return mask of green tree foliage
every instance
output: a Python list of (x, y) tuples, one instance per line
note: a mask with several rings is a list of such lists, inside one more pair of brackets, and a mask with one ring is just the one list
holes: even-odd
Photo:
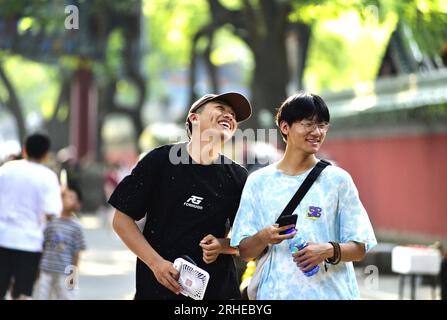
[(322, 91), (326, 90), (337, 91), (353, 86), (357, 82), (371, 81), (375, 79), (389, 38), (397, 23), (397, 17), (393, 14), (382, 20), (377, 15), (379, 10), (370, 8), (361, 13), (356, 10), (347, 10), (338, 17), (313, 22), (313, 33), (308, 60), (305, 73), (305, 82), (308, 89), (312, 91)]
[(4, 64), (5, 70), (7, 74), (12, 75), (11, 80), (17, 91), (18, 96), (21, 97), (22, 110), (26, 116), (33, 113), (41, 114), (44, 121), (50, 119), (53, 114), (55, 100), (56, 100), (59, 87), (57, 67), (38, 63), (27, 60), (17, 55), (9, 57)]
[[(248, 46), (260, 39), (250, 38), (250, 28), (257, 30), (257, 35), (262, 37), (268, 27), (263, 18), (267, 16), (266, 7), (287, 4), (291, 5), (286, 23), (302, 23), (310, 27), (310, 44), (304, 72), (305, 87), (314, 91), (337, 90), (352, 86), (355, 82), (373, 80), (375, 76), (391, 33), (400, 21), (407, 25), (420, 50), (435, 59), (442, 45), (447, 39), (447, 0), (269, 0), (221, 0), (217, 1), (232, 14), (239, 13), (243, 23), (249, 21), (252, 25), (234, 24), (230, 19), (216, 31), (210, 56), (213, 64), (218, 65), (242, 59), (248, 85), (253, 79), (255, 69), (261, 67), (255, 65), (256, 57), (253, 47)], [(209, 0), (142, 0), (144, 19), (143, 43), (147, 42), (143, 64), (144, 74), (151, 76), (151, 88), (156, 96), (162, 96), (163, 90), (162, 75), (164, 71), (189, 67), (192, 39), (197, 32), (212, 21), (212, 14)], [(105, 59), (93, 64), (98, 81), (103, 82), (123, 72), (123, 53), (126, 38), (120, 16), (140, 3), (136, 0), (117, 1), (99, 0), (90, 0), (88, 9), (91, 14), (97, 14), (102, 22), (111, 28), (105, 39)], [(32, 64), (20, 63), (9, 51), (2, 56), (8, 75), (12, 76), (14, 84), (23, 83), (24, 89), (18, 89), (26, 110), (37, 109), (47, 117), (51, 114), (50, 100), (55, 98), (59, 80), (52, 68), (38, 70)], [(21, 32), (37, 33), (42, 29), (57, 31), (57, 27), (64, 18), (64, 12), (57, 9), (67, 4), (61, 0), (0, 0), (0, 16), (20, 15), (24, 18), (20, 20)], [(135, 101), (132, 86), (124, 79), (117, 82), (118, 99), (124, 104)], [(55, 62), (64, 68), (75, 70), (78, 64), (77, 58), (62, 56)], [(33, 89), (44, 85), (50, 90), (45, 94), (38, 89), (33, 93)], [(201, 49), (207, 46), (206, 39), (201, 39), (198, 44)], [(47, 70), (48, 74), (44, 77), (41, 70)], [(18, 71), (23, 72), (23, 76), (18, 76)], [(46, 79), (39, 83), (38, 79)]]
[[(282, 83), (291, 81), (288, 72), (275, 72), (268, 69), (268, 65), (275, 61), (272, 56), (264, 55), (265, 51), (272, 50), (282, 41), (280, 33), (269, 33), (275, 25), (271, 21), (283, 19), (285, 24), (304, 24), (310, 29), (310, 40), (308, 48), (300, 38), (297, 46), (305, 46), (302, 56), (304, 72), (298, 71), (298, 77), (304, 76), (304, 89), (315, 91), (331, 90), (336, 91), (351, 87), (357, 82), (370, 81), (375, 79), (391, 34), (401, 21), (407, 24), (414, 35), (419, 47), (433, 58), (439, 54), (440, 45), (444, 42), (446, 8), (444, 0), (272, 0), (268, 1), (256, 0), (187, 0), (183, 1), (169, 0), (145, 0), (144, 5), (144, 12), (148, 20), (148, 32), (150, 45), (146, 62), (147, 73), (154, 75), (153, 84), (156, 91), (163, 91), (162, 83), (158, 81), (163, 70), (186, 67), (191, 53), (191, 40), (197, 32), (206, 26), (216, 22), (218, 29), (214, 34), (210, 61), (215, 65), (242, 59), (247, 81), (247, 86), (251, 87), (254, 101), (258, 108), (274, 108), (273, 104), (278, 102), (286, 91)], [(197, 46), (201, 48), (207, 48), (209, 38), (199, 39)], [(282, 10), (288, 10), (288, 15), (282, 17), (274, 14)], [(277, 60), (284, 60), (280, 50), (273, 54)], [(268, 93), (271, 99), (261, 94)], [(299, 85), (291, 89), (298, 90)]]
[(143, 12), (145, 19), (145, 31), (142, 35), (148, 43), (144, 60), (144, 73), (152, 75), (151, 87), (152, 97), (161, 97), (165, 95), (165, 89), (161, 79), (165, 71), (179, 70), (188, 66), (190, 57), (192, 41), (193, 36), (202, 25), (206, 24), (209, 20), (208, 6), (205, 0), (186, 0), (182, 1), (170, 0), (143, 0)]
[(380, 7), (383, 8), (383, 14), (395, 13), (403, 23), (410, 27), (412, 35), (406, 36), (412, 36), (423, 53), (427, 54), (432, 58), (439, 56), (442, 45), (447, 42), (447, 0), (401, 0), (397, 1), (389, 0), (380, 0)]
[(146, 35), (150, 41), (149, 48), (149, 56), (153, 61), (153, 65), (162, 65), (169, 68), (183, 66), (187, 65), (189, 61), (189, 55), (191, 48), (191, 39), (200, 27), (209, 21), (208, 7), (205, 1), (201, 0), (185, 0), (181, 1), (169, 0), (145, 0), (143, 3), (143, 11), (147, 19)]
[[(38, 111), (47, 120), (56, 120), (63, 121), (67, 119), (68, 111), (66, 105), (69, 94), (69, 82), (79, 68), (87, 68), (93, 70), (100, 89), (107, 88), (105, 95), (111, 96), (112, 101), (107, 101), (105, 110), (100, 110), (101, 119), (112, 108), (117, 112), (122, 111), (136, 120), (136, 127), (141, 128), (139, 110), (143, 103), (144, 84), (138, 74), (139, 49), (138, 45), (139, 33), (138, 13), (141, 8), (141, 0), (110, 1), (102, 0), (77, 1), (49, 0), (22, 0), (12, 1), (0, 0), (0, 35), (4, 35), (0, 42), (0, 68), (4, 63), (6, 72), (1, 73), (12, 86), (7, 86), (10, 94), (16, 91), (14, 102), (8, 104), (10, 110), (23, 109), (25, 114)], [(67, 17), (66, 5), (76, 5), (79, 11), (79, 30), (67, 30), (64, 22)], [(131, 106), (134, 110), (121, 110), (121, 106)], [(15, 117), (21, 117), (20, 112), (15, 112)], [(113, 85), (116, 81), (116, 98)], [(42, 91), (42, 85), (48, 89)], [(17, 121), (23, 124), (23, 119)], [(26, 59), (37, 62), (32, 63)], [(128, 77), (133, 79), (120, 79)], [(105, 101), (101, 96), (100, 101)], [(20, 135), (24, 134), (22, 129)]]

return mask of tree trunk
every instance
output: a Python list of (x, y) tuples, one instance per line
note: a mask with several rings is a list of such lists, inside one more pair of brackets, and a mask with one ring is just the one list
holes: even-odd
[[(196, 92), (195, 87), (197, 80), (197, 67), (200, 57), (203, 57), (204, 62), (206, 66), (208, 76), (211, 83), (212, 93), (219, 93), (219, 86), (218, 81), (217, 70), (216, 66), (212, 63), (210, 57), (212, 49), (212, 45), (214, 37), (214, 32), (218, 26), (214, 23), (210, 23), (212, 24), (207, 25), (201, 29), (194, 35), (192, 43), (190, 63), (189, 85), (190, 97), (189, 105), (192, 105), (197, 99), (199, 94)], [(203, 53), (198, 52), (197, 45), (198, 41), (203, 37), (208, 37), (208, 43)]]
[(205, 50), (203, 54), (205, 63), (206, 64), (208, 76), (211, 84), (212, 92), (218, 94), (220, 89), (219, 87), (217, 70), (216, 66), (212, 63), (211, 58), (212, 48), (214, 37), (214, 29), (211, 29), (207, 35), (208, 39), (208, 43)]
[(1, 63), (0, 64), (0, 78), (5, 88), (8, 93), (8, 99), (5, 104), (12, 114), (16, 121), (19, 138), (20, 142), (23, 142), (26, 136), (26, 129), (24, 117), (22, 113), (21, 105), (17, 96), (14, 88), (12, 84), (9, 80), (5, 72)]
[(251, 101), (253, 105), (253, 115), (248, 121), (246, 125), (254, 128), (263, 127), (273, 127), (274, 123), (263, 123), (258, 120), (259, 111), (264, 110), (268, 111), (274, 116), (275, 110), (286, 97), (286, 88), (289, 80), (287, 56), (286, 45), (286, 32), (289, 26), (286, 18), (287, 12), (287, 8), (275, 8), (276, 10), (265, 6), (263, 13), (265, 26), (263, 32), (259, 32), (251, 38), (255, 40), (248, 42), (253, 53), (256, 65), (253, 76), (251, 86)]
[(196, 47), (201, 35), (201, 31), (199, 31), (193, 38), (191, 49), (190, 63), (189, 72), (189, 95), (190, 99), (189, 104), (191, 106), (198, 97), (198, 95), (195, 89), (195, 87), (197, 79), (197, 65), (198, 55)]
[[(70, 88), (71, 82), (71, 76), (64, 76), (62, 70), (61, 73), (63, 78), (59, 94), (53, 114), (50, 120), (46, 123), (46, 127), (48, 131), (49, 136), (52, 137), (52, 149), (57, 151), (69, 145), (69, 114), (70, 110), (69, 103)], [(66, 118), (61, 121), (58, 116), (59, 111), (64, 104), (67, 104), (68, 114)]]
[(261, 0), (256, 3), (249, 1), (243, 1), (243, 7), (239, 10), (230, 10), (223, 6), (219, 0), (208, 0), (214, 23), (220, 27), (229, 22), (235, 27), (234, 33), (242, 39), (250, 48), (254, 55), (255, 65), (251, 86), (251, 102), (253, 106), (253, 116), (242, 125), (246, 127), (274, 127), (273, 123), (260, 124), (258, 117), (259, 111), (264, 109), (273, 114), (276, 108), (286, 97), (286, 87), (289, 79), (288, 72), (285, 40), (286, 31), (289, 27), (288, 15), (291, 10), (290, 2), (265, 0)]
[[(255, 128), (262, 127), (272, 127), (273, 124), (268, 125), (259, 122), (258, 115), (261, 110), (265, 110), (272, 113), (286, 97), (286, 88), (288, 76), (287, 60), (284, 42), (278, 43), (275, 47), (266, 42), (263, 46), (253, 50), (255, 57), (256, 67), (254, 71), (251, 87), (251, 102), (253, 106), (253, 115), (244, 126)], [(269, 47), (269, 50), (264, 49), (265, 45)]]
[(309, 49), (309, 45), (311, 33), (311, 28), (307, 25), (302, 23), (298, 23), (295, 25), (298, 36), (298, 52), (297, 81), (297, 90), (304, 90), (304, 80), (303, 82), (305, 66), (307, 59)]
[(143, 106), (148, 94), (146, 87), (146, 82), (140, 71), (141, 52), (140, 51), (140, 35), (141, 3), (136, 7), (138, 12), (128, 18), (127, 28), (123, 31), (126, 39), (126, 43), (123, 51), (124, 65), (128, 78), (131, 79), (137, 90), (138, 99), (134, 106), (132, 106), (132, 110), (129, 115), (133, 122), (136, 132), (135, 142), (138, 149), (139, 149), (138, 140), (144, 129), (144, 125), (142, 120), (141, 113)]
[[(101, 134), (107, 115), (114, 113), (124, 115), (132, 121), (135, 132), (134, 143), (138, 150), (139, 148), (138, 140), (144, 129), (141, 113), (145, 101), (146, 101), (148, 93), (146, 85), (146, 79), (141, 75), (140, 70), (141, 53), (140, 46), (140, 12), (136, 12), (131, 15), (119, 16), (120, 24), (127, 26), (123, 30), (125, 43), (124, 48), (121, 54), (123, 59), (122, 74), (118, 75), (118, 78), (110, 77), (104, 85), (99, 88), (98, 131), (97, 129), (98, 141), (101, 141)], [(116, 86), (119, 78), (124, 78), (134, 85), (137, 92), (137, 101), (132, 105), (125, 106), (117, 103), (115, 97), (117, 93)], [(141, 6), (136, 5), (139, 11)], [(96, 150), (101, 151), (99, 147)]]

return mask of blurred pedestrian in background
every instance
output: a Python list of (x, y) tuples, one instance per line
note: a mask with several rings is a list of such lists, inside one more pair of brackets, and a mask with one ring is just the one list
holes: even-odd
[(30, 136), (26, 139), (23, 155), (25, 159), (6, 162), (0, 169), (0, 299), (4, 299), (8, 288), (12, 285), (11, 298), (16, 299), (31, 299), (33, 287), (37, 273), (42, 250), (43, 234), (47, 219), (60, 214), (62, 207), (59, 182), (56, 174), (44, 165), (50, 149), (50, 140), (48, 136), (38, 133)]
[(62, 191), (63, 207), (61, 216), (50, 221), (47, 226), (44, 233), (44, 248), (40, 265), (38, 293), (37, 298), (41, 300), (47, 300), (51, 298), (58, 300), (73, 300), (78, 299), (79, 294), (78, 283), (78, 267), (80, 256), (80, 251), (86, 249), (84, 234), (79, 220), (75, 212), (81, 208), (82, 195), (80, 189), (74, 186), (68, 186)]

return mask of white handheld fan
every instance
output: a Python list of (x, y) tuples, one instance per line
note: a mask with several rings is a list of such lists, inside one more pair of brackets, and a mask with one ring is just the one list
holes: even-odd
[(184, 295), (196, 300), (202, 300), (204, 296), (209, 279), (209, 273), (195, 265), (182, 258), (177, 258), (174, 262), (174, 267), (179, 271), (180, 275), (178, 281), (182, 289), (181, 293)]

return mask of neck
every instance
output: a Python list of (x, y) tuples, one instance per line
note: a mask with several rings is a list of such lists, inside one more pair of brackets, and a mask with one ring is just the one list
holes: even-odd
[(73, 217), (76, 215), (70, 210), (63, 210), (61, 214), (61, 218), (62, 218), (68, 219)]
[(39, 164), (43, 164), (47, 161), (48, 155), (48, 153), (47, 153), (40, 158), (38, 158), (30, 157), (26, 151), (25, 149), (22, 153), (23, 158), (30, 162), (36, 163)]
[(300, 153), (293, 151), (287, 146), (284, 156), (280, 161), (277, 166), (278, 169), (289, 175), (298, 175), (308, 170), (313, 167), (317, 164), (318, 160), (314, 154), (310, 154)]
[(209, 165), (216, 161), (219, 157), (222, 149), (222, 144), (218, 141), (214, 141), (217, 139), (210, 139), (213, 141), (204, 141), (199, 138), (193, 136), (190, 141), (187, 145), (187, 150), (189, 154), (194, 161), (199, 164), (205, 165)]
[(27, 161), (39, 164), (42, 164), (43, 163), (43, 159), (38, 159), (27, 157), (26, 159)]

